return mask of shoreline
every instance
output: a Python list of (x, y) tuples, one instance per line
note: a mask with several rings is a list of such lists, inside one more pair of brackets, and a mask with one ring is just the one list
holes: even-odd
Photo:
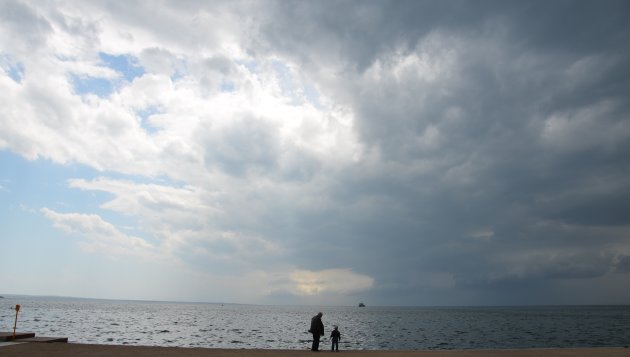
[[(288, 357), (313, 356), (313, 352), (309, 350), (245, 349), (226, 349), (148, 346), (110, 345), (83, 344), (77, 343), (26, 343), (16, 342), (0, 344), (0, 353), (3, 357), (24, 356), (29, 357), (94, 356), (147, 357), (151, 356), (170, 357), (198, 357), (202, 356), (213, 357), (223, 356), (232, 357), (261, 357), (284, 356)], [(520, 357), (567, 357), (571, 356), (582, 357), (626, 357), (630, 355), (630, 350), (626, 347), (598, 347), (594, 348), (538, 348), (534, 349), (440, 350), (398, 351), (366, 350), (339, 350), (341, 354), (355, 356), (382, 357), (497, 357), (501, 356)], [(338, 353), (323, 349), (319, 353)]]

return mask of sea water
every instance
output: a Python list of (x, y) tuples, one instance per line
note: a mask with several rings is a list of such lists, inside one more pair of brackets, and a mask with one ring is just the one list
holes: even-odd
[(513, 307), (353, 307), (271, 306), (226, 304), (154, 302), (31, 297), (6, 297), (0, 300), (0, 331), (12, 331), (15, 315), (14, 305), (21, 304), (18, 320), (18, 331), (31, 331), (40, 336), (67, 336), (70, 342), (79, 343), (222, 348), (303, 349), (310, 348), (311, 336), (308, 332), (311, 317), (322, 310), (326, 334), (322, 342), (325, 349), (333, 325), (338, 325), (342, 336), (339, 349), (396, 350), (543, 348), (592, 347), (618, 347), (630, 344), (630, 306), (549, 306)]

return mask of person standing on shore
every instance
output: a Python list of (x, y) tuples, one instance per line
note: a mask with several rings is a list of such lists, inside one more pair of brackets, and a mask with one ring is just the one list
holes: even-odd
[(309, 332), (311, 332), (313, 336), (312, 348), (310, 349), (313, 351), (319, 351), (320, 337), (324, 335), (324, 326), (321, 319), (324, 313), (320, 312), (312, 318), (311, 322), (311, 326)]
[(332, 341), (331, 351), (339, 351), (339, 343), (341, 336), (341, 335), (338, 329), (338, 326), (334, 326), (334, 330), (332, 332), (330, 336)]

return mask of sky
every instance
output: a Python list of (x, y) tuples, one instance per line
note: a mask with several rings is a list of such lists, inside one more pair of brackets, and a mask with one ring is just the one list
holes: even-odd
[(415, 1), (204, 1), (34, 1), (0, 0), (0, 271), (0, 293), (123, 299), (307, 305), (469, 305), (624, 304), (630, 303), (630, 3), (626, 1)]

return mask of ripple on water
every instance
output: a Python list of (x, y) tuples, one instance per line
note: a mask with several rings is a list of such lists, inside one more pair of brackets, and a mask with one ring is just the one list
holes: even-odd
[[(310, 344), (310, 336), (304, 331), (315, 310), (324, 310), (324, 321), (328, 332), (332, 325), (339, 325), (343, 336), (342, 347), (350, 349), (439, 349), (464, 348), (592, 347), (625, 345), (630, 334), (630, 307), (479, 308), (365, 308), (341, 307), (337, 308), (279, 307), (234, 305), (157, 303), (85, 300), (43, 299), (20, 301), (24, 311), (21, 329), (33, 330), (42, 335), (49, 333), (61, 334), (79, 343), (123, 343), (147, 345), (175, 345), (223, 348), (239, 348), (243, 347), (303, 349)], [(0, 326), (10, 324), (11, 315), (0, 313)], [(0, 312), (5, 308), (9, 302), (0, 301)], [(126, 336), (125, 340), (117, 340), (109, 336)]]

